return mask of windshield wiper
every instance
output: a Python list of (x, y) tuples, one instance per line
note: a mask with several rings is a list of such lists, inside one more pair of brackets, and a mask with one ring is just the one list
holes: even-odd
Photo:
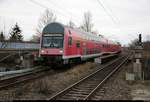
[(54, 44), (52, 43), (51, 42), (50, 47), (54, 47)]

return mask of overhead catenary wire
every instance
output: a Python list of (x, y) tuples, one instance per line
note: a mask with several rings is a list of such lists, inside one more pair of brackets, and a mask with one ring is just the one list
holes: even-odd
[[(118, 17), (119, 16), (114, 15), (114, 13), (110, 7), (110, 6), (107, 2), (107, 0), (105, 2), (105, 4), (111, 13), (112, 15), (115, 19), (116, 21), (117, 19), (117, 25), (119, 23), (120, 25), (120, 21)], [(103, 1), (103, 3), (104, 3), (104, 2)]]
[[(118, 22), (120, 22), (118, 18), (115, 16), (114, 15), (112, 12), (112, 11), (109, 6), (109, 11), (112, 13), (109, 13), (106, 9), (104, 5), (104, 1), (103, 3), (102, 0), (97, 0), (100, 5), (104, 10), (107, 15), (108, 16), (109, 16), (114, 24), (120, 32), (122, 31), (119, 24), (121, 24)], [(107, 8), (108, 8), (108, 7), (107, 6)]]
[[(61, 16), (69, 18), (69, 19), (69, 20), (73, 18), (71, 16), (69, 17), (67, 13), (67, 16), (66, 13), (65, 15), (63, 11), (63, 13), (57, 10), (50, 8), (46, 6), (45, 5), (38, 2), (34, 0), (31, 0), (29, 1), (43, 8), (47, 9), (51, 9), (51, 10), (56, 12), (60, 14)], [(79, 23), (78, 19), (76, 19), (76, 23), (77, 21)], [(74, 17), (74, 19), (75, 19), (75, 18)]]
[[(73, 19), (79, 21), (77, 20), (82, 19), (76, 15), (75, 15), (67, 9), (68, 10), (63, 10), (64, 13), (64, 11), (68, 13), (67, 14), (71, 15), (71, 19), (72, 17)], [(57, 2), (57, 4), (51, 0), (46, 0), (49, 2), (53, 4), (54, 6), (55, 4), (55, 7), (62, 9), (60, 10), (64, 9), (60, 4), (59, 6)]]
[(31, 2), (43, 8), (47, 9), (51, 9), (53, 11), (57, 12), (62, 15), (66, 17), (69, 17), (67, 16), (62, 13), (55, 10), (44, 5), (34, 0), (30, 0)]
[(109, 16), (114, 24), (117, 25), (117, 22), (116, 21), (106, 9), (103, 4), (100, 0), (97, 0), (98, 4), (99, 2), (100, 8), (101, 6), (107, 15), (108, 16)]
[[(106, 9), (102, 2), (100, 0), (96, 0), (98, 3), (100, 8), (101, 7), (103, 9), (106, 14), (111, 20), (112, 22), (117, 28), (118, 29), (120, 30), (116, 21)], [(113, 36), (117, 36), (115, 35), (113, 34)]]
[[(120, 22), (118, 18), (119, 17), (114, 16), (111, 9), (109, 7), (109, 12), (110, 10), (111, 14), (107, 11), (105, 7), (103, 2), (101, 1), (103, 0), (97, 0), (97, 1), (99, 4), (103, 9), (107, 15), (108, 16), (109, 16), (112, 21), (116, 26), (117, 28), (120, 32), (123, 31), (120, 27)], [(131, 41), (131, 37), (128, 36), (128, 37)], [(107, 8), (108, 8), (108, 7), (107, 6)]]

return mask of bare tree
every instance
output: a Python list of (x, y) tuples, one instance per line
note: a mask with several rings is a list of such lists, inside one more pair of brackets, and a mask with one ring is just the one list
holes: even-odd
[(32, 41), (39, 41), (40, 39), (40, 37), (42, 33), (43, 28), (48, 24), (52, 22), (55, 22), (56, 21), (56, 17), (54, 13), (51, 11), (48, 10), (50, 9), (46, 9), (43, 14), (39, 20), (38, 26), (37, 26), (36, 30), (36, 34), (32, 36), (31, 42)]
[(0, 48), (6, 48), (8, 44), (7, 39), (6, 41), (6, 36), (3, 31), (0, 33), (0, 41), (1, 45), (0, 43)]
[(71, 21), (69, 21), (68, 26), (72, 28), (75, 28), (77, 26)]
[(3, 30), (0, 34), (0, 41), (1, 41), (5, 40), (5, 36)]
[(135, 39), (132, 41), (131, 42), (129, 45), (130, 49), (133, 49), (134, 47), (134, 46), (138, 45), (139, 42), (138, 39)]
[(145, 50), (150, 51), (150, 41), (147, 41), (143, 42), (144, 51)]
[(88, 11), (89, 12), (85, 12), (84, 15), (83, 23), (80, 27), (80, 29), (81, 29), (87, 32), (92, 32), (93, 25), (92, 20), (92, 16), (90, 12)]

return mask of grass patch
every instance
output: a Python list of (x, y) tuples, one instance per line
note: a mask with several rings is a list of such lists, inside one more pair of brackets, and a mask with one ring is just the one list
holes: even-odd
[(143, 81), (143, 85), (148, 86), (150, 86), (150, 80), (145, 80), (147, 81)]

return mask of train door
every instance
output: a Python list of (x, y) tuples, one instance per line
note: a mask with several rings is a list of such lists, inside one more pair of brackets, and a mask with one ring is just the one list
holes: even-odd
[(85, 55), (87, 54), (87, 47), (85, 42), (83, 42), (83, 50), (82, 48), (83, 52), (82, 50), (84, 56)]
[(76, 42), (77, 53), (76, 51), (77, 55), (80, 55), (80, 41), (78, 39)]

